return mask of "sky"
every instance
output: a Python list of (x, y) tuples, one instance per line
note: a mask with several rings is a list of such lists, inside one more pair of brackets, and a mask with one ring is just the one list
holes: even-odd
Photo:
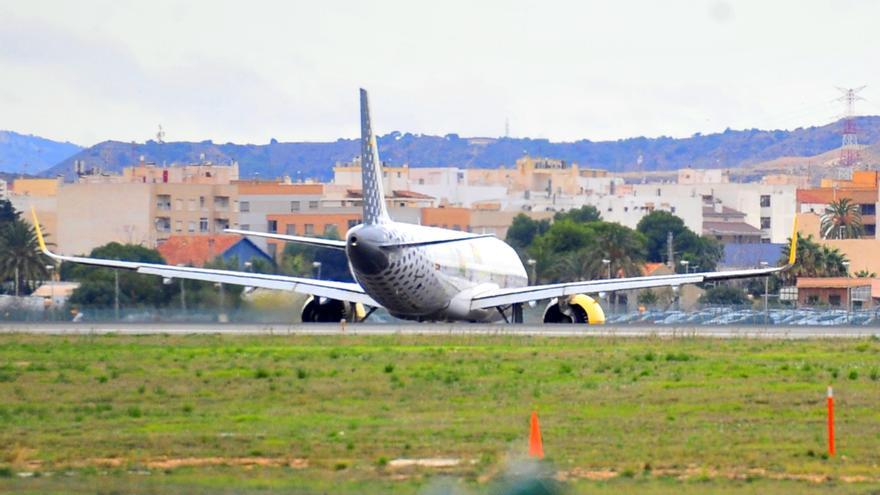
[(711, 0), (617, 1), (419, 0), (398, 1), (95, 1), (0, 0), (0, 128), (88, 146), (108, 139), (140, 142), (154, 138), (160, 124), (168, 141), (203, 141), (265, 144), (272, 138), (282, 141), (325, 141), (358, 136), (358, 87), (369, 89), (376, 131), (502, 137), (508, 122), (510, 136), (564, 141), (617, 139), (638, 136), (683, 136), (747, 128), (792, 128), (829, 123), (844, 113), (837, 88), (865, 86), (856, 112), (880, 115), (880, 67), (875, 60), (880, 2), (868, 0), (790, 1)]

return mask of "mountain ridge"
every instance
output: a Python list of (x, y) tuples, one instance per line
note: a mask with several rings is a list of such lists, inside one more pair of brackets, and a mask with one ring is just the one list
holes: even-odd
[[(606, 141), (581, 140), (566, 142), (552, 142), (546, 139), (460, 137), (456, 133), (443, 136), (419, 135), (395, 131), (378, 138), (380, 155), (388, 165), (433, 166), (452, 166), (478, 168), (492, 168), (502, 165), (511, 166), (524, 154), (562, 159), (585, 166), (619, 172), (635, 170), (639, 155), (643, 158), (640, 169), (644, 171), (672, 170), (687, 166), (699, 168), (736, 168), (785, 156), (814, 156), (840, 147), (842, 123), (834, 123), (790, 130), (728, 129), (721, 133), (704, 134), (698, 133), (686, 138), (658, 137), (654, 138), (638, 137)], [(202, 159), (216, 163), (239, 162), (242, 177), (272, 178), (287, 175), (295, 179), (314, 178), (324, 180), (331, 178), (334, 163), (350, 161), (359, 151), (359, 140), (340, 138), (333, 142), (280, 142), (274, 139), (267, 144), (219, 144), (209, 140), (198, 142), (161, 142), (130, 143), (106, 141), (76, 152), (42, 173), (46, 176), (62, 175), (72, 177), (74, 160), (83, 160), (87, 168), (97, 167), (106, 172), (118, 172), (124, 167), (138, 162), (141, 156), (154, 164), (198, 162)], [(880, 142), (880, 116), (857, 117), (861, 141), (865, 144)]]
[(56, 141), (31, 134), (22, 134), (14, 131), (0, 130), (0, 172), (15, 174), (25, 173), (37, 174), (67, 158), (84, 148), (80, 146), (69, 142)]

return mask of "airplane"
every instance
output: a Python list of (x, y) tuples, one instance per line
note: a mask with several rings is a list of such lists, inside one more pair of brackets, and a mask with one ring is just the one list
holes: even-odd
[(302, 310), (302, 321), (309, 322), (365, 321), (377, 308), (384, 308), (394, 317), (414, 321), (523, 322), (523, 304), (548, 300), (543, 315), (544, 323), (575, 323), (600, 324), (605, 322), (604, 310), (594, 296), (623, 290), (665, 287), (677, 289), (684, 284), (767, 276), (789, 269), (795, 262), (797, 247), (796, 224), (792, 236), (788, 262), (785, 266), (738, 270), (592, 280), (538, 285), (530, 285), (525, 267), (513, 247), (492, 235), (479, 235), (453, 230), (396, 222), (388, 215), (383, 187), (383, 177), (367, 92), (361, 88), (360, 97), (363, 222), (349, 229), (343, 241), (232, 229), (227, 232), (344, 251), (355, 283), (257, 273), (58, 255), (47, 250), (35, 211), (33, 215), (40, 248), (46, 255), (56, 260), (117, 269), (125, 269), (169, 279), (187, 279), (296, 292), (310, 296)]

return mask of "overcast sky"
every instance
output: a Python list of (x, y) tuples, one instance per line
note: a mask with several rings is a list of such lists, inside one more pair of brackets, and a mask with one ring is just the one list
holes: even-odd
[(270, 141), (330, 140), (358, 135), (357, 87), (370, 90), (377, 130), (470, 136), (502, 136), (508, 119), (511, 137), (544, 137), (555, 141), (705, 133), (731, 128), (786, 128), (827, 123), (843, 112), (835, 86), (867, 86), (859, 113), (880, 114), (880, 66), (876, 62), (880, 1), (534, 1), (278, 1), (40, 1), (0, 0), (0, 128), (88, 145), (108, 139), (143, 141), (154, 137), (159, 123), (166, 129), (166, 140), (204, 140), (261, 143)]

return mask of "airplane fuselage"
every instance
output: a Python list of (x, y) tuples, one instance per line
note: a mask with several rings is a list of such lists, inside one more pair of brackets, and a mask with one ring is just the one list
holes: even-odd
[(525, 287), (528, 283), (528, 276), (520, 258), (510, 246), (497, 238), (487, 237), (414, 247), (388, 247), (389, 244), (435, 239), (441, 234), (450, 232), (445, 229), (393, 222), (355, 226), (346, 233), (346, 252), (352, 274), (368, 294), (396, 317), (415, 320), (445, 320), (490, 321), (501, 319), (501, 315), (494, 309), (470, 309), (471, 298), (482, 293), (502, 288)]

